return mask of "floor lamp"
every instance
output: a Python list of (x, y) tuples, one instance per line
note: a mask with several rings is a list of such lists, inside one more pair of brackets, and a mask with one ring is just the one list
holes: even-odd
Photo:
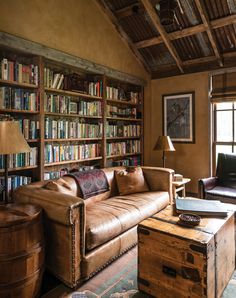
[(9, 197), (8, 176), (9, 158), (9, 154), (14, 154), (21, 153), (30, 152), (30, 148), (23, 135), (21, 132), (20, 128), (19, 123), (18, 121), (14, 121), (13, 119), (5, 115), (0, 117), (0, 154), (3, 155), (4, 159), (4, 188), (3, 190), (5, 194), (5, 198), (4, 200), (6, 204), (9, 202)]
[(163, 167), (165, 167), (165, 162), (166, 158), (165, 153), (167, 151), (175, 151), (175, 149), (173, 145), (169, 136), (159, 136), (159, 137), (154, 147), (154, 150), (158, 150), (163, 151), (163, 157), (162, 155), (163, 163)]

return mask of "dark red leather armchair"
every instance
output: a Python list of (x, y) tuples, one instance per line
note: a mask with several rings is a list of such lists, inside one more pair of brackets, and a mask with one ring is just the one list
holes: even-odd
[(229, 154), (219, 153), (218, 156), (217, 168), (216, 173), (216, 177), (212, 177), (201, 179), (199, 181), (199, 197), (203, 199), (215, 200), (219, 200), (225, 203), (231, 203), (236, 204), (236, 154)]

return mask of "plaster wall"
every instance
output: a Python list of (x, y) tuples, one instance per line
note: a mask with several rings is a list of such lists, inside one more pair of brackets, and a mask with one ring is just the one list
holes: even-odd
[(197, 193), (198, 189), (198, 178), (208, 177), (210, 173), (210, 148), (209, 129), (210, 125), (209, 112), (208, 85), (208, 72), (203, 72), (194, 74), (184, 75), (174, 77), (155, 80), (152, 80), (151, 85), (151, 104), (148, 106), (149, 112), (147, 112), (150, 116), (151, 120), (150, 143), (150, 151), (148, 163), (154, 166), (162, 166), (162, 152), (152, 150), (159, 135), (162, 135), (162, 98), (163, 94), (170, 94), (194, 91), (195, 95), (195, 144), (173, 143), (176, 151), (167, 153), (166, 167), (174, 169), (176, 173), (180, 173), (185, 177), (191, 178), (191, 182), (186, 187), (187, 191)]

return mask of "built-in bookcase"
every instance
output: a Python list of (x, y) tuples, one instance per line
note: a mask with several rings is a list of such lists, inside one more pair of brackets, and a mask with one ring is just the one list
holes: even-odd
[[(19, 121), (23, 133), (32, 150), (30, 154), (19, 154), (11, 157), (10, 165), (11, 181), (13, 188), (19, 185), (33, 181), (57, 178), (71, 170), (84, 168), (142, 164), (143, 160), (143, 87), (113, 79), (100, 74), (86, 72), (71, 66), (53, 61), (40, 56), (35, 56), (1, 48), (0, 55), (0, 114), (9, 114)], [(0, 172), (3, 172), (3, 162), (0, 156)]]

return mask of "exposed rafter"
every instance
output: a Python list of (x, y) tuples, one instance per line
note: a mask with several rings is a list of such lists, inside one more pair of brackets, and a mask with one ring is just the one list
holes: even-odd
[(119, 24), (117, 19), (115, 15), (107, 6), (104, 0), (95, 0), (109, 18), (117, 31), (118, 31), (121, 37), (128, 45), (136, 57), (138, 61), (141, 65), (145, 67), (145, 68), (150, 74), (150, 70), (144, 59), (132, 42), (131, 40), (126, 33)]
[(213, 35), (213, 31), (211, 25), (211, 24), (208, 17), (204, 6), (201, 1), (202, 0), (195, 0), (195, 3), (198, 9), (202, 20), (204, 25), (205, 25), (207, 34), (214, 52), (214, 53), (218, 60), (220, 66), (223, 66), (223, 62), (218, 49), (215, 39)]
[[(197, 34), (206, 31), (206, 28), (204, 24), (200, 24), (195, 26), (183, 29), (184, 30), (175, 31), (168, 34), (170, 39), (170, 40), (174, 40), (185, 37)], [(212, 29), (216, 29), (222, 27), (232, 24), (236, 24), (236, 17), (235, 15), (231, 15), (229, 16), (214, 20), (210, 22), (211, 26)], [(143, 48), (163, 43), (163, 40), (161, 36), (157, 37), (156, 37), (138, 42), (134, 43), (137, 48)]]
[(142, 10), (143, 10), (141, 6), (140, 7), (140, 3), (135, 3), (131, 5), (130, 5), (116, 11), (115, 13), (116, 17), (120, 19), (126, 17), (127, 17), (136, 13), (140, 13), (141, 11)]
[(183, 69), (183, 65), (181, 60), (177, 52), (172, 44), (167, 32), (165, 30), (161, 24), (156, 12), (154, 8), (149, 0), (140, 0), (143, 5), (153, 24), (156, 29), (160, 34), (167, 48), (174, 59), (178, 67), (182, 74), (184, 72)]

